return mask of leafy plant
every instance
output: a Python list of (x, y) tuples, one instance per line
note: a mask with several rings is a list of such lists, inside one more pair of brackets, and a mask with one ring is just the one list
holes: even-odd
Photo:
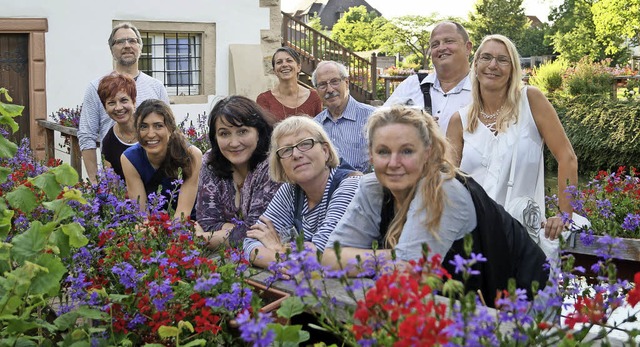
[[(204, 153), (212, 147), (209, 141), (208, 134), (209, 126), (207, 121), (207, 117), (206, 113), (201, 113), (203, 114), (198, 114), (195, 120), (196, 122), (195, 127), (193, 120), (189, 120), (189, 115), (182, 121), (178, 125), (185, 135), (190, 143), (198, 148)], [(189, 124), (187, 127), (187, 120)]]
[(536, 86), (546, 93), (552, 93), (561, 89), (563, 82), (563, 76), (568, 67), (567, 63), (560, 59), (550, 62), (546, 62), (533, 69), (533, 74), (529, 80), (529, 84)]

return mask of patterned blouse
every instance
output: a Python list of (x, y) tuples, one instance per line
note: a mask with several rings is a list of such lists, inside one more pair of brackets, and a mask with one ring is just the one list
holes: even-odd
[(215, 176), (207, 164), (211, 153), (210, 149), (203, 157), (203, 164), (199, 175), (198, 194), (196, 202), (196, 213), (198, 222), (207, 233), (220, 230), (225, 223), (232, 223), (236, 224), (229, 234), (229, 244), (234, 245), (241, 245), (246, 235), (246, 231), (254, 224), (267, 208), (268, 204), (280, 186), (280, 183), (272, 182), (269, 176), (269, 170), (268, 159), (258, 164), (254, 170), (249, 172), (241, 189), (240, 208), (236, 207), (235, 201), (236, 189), (232, 178), (225, 179)]

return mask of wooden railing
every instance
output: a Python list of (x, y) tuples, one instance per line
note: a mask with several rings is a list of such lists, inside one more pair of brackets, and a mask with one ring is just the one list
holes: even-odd
[(361, 103), (376, 99), (377, 70), (375, 52), (371, 56), (371, 62), (357, 55), (344, 46), (332, 40), (326, 36), (286, 13), (282, 12), (283, 17), (282, 28), (282, 44), (293, 48), (300, 53), (302, 60), (302, 72), (310, 76), (320, 61), (327, 60), (334, 60), (344, 64), (349, 68), (350, 91), (352, 96)]
[(77, 128), (63, 126), (59, 124), (45, 120), (38, 120), (37, 123), (45, 129), (45, 160), (55, 159), (55, 131), (60, 132), (63, 136), (67, 136), (69, 138), (70, 148), (70, 165), (77, 171), (79, 175), (82, 175), (82, 164), (81, 153), (77, 136)]

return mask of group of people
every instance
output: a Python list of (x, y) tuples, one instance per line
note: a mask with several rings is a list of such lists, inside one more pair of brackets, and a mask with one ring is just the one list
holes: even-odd
[(337, 269), (346, 267), (354, 276), (360, 270), (351, 263), (379, 256), (391, 258), (392, 249), (401, 263), (422, 257), (422, 244), (446, 259), (462, 251), (462, 239), (469, 234), (474, 239), (474, 250), (488, 257), (476, 286), (491, 297), (513, 276), (521, 288), (531, 289), (531, 282), (546, 283), (545, 255), (536, 243), (556, 239), (566, 226), (562, 216), (537, 219), (536, 234), (529, 232), (505, 210), (509, 197), (530, 196), (544, 209), (543, 149), (545, 142), (558, 163), (558, 186), (561, 211), (572, 214), (570, 202), (563, 192), (566, 185), (577, 182), (577, 159), (553, 107), (537, 88), (524, 85), (516, 46), (502, 35), (488, 35), (477, 48), (469, 67), (472, 44), (464, 27), (454, 22), (441, 22), (433, 28), (430, 43), (434, 74), (409, 76), (380, 109), (359, 102), (349, 95), (348, 67), (336, 61), (321, 61), (312, 75), (313, 91), (297, 83), (302, 61), (296, 51), (287, 47), (278, 48), (271, 60), (278, 83), (254, 101), (242, 96), (230, 96), (218, 102), (209, 113), (208, 136), (213, 148), (203, 155), (178, 130), (162, 84), (138, 70), (137, 61), (143, 44), (138, 31), (130, 24), (115, 26), (109, 40), (117, 71), (91, 83), (86, 93), (80, 123), (79, 137), (89, 178), (94, 182), (96, 170), (95, 142), (100, 139), (105, 160), (126, 182), (129, 197), (145, 208), (147, 195), (160, 189), (163, 194), (179, 189), (178, 197), (167, 197), (173, 204), (175, 218), (190, 216), (196, 223), (196, 234), (206, 239), (210, 247), (242, 247), (247, 258), (256, 266), (265, 267), (285, 254), (293, 239), (302, 234), (306, 246), (323, 254), (322, 263)]

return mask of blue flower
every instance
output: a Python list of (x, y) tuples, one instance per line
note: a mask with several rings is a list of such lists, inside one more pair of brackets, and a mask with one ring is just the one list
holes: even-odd
[(130, 264), (126, 262), (122, 262), (113, 266), (111, 270), (114, 274), (118, 276), (120, 283), (127, 289), (134, 289), (137, 287), (137, 283), (144, 277), (143, 273), (138, 274), (135, 268)]
[(240, 336), (244, 341), (256, 347), (266, 347), (271, 345), (275, 338), (275, 332), (266, 326), (273, 321), (270, 315), (260, 312), (253, 320), (248, 310), (245, 310), (237, 316), (237, 321), (239, 324)]

